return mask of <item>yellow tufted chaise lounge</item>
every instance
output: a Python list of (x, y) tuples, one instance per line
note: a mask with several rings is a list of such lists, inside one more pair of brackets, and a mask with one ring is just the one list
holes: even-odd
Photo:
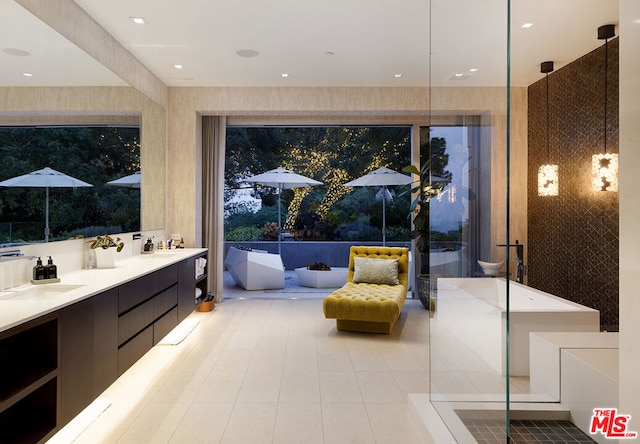
[[(323, 304), (324, 315), (328, 319), (336, 318), (336, 325), (339, 330), (389, 334), (398, 318), (405, 302), (408, 289), (408, 249), (403, 247), (351, 246), (350, 253), (348, 275), (346, 284), (325, 297)], [(386, 259), (397, 259), (397, 285), (361, 282), (354, 282), (354, 277), (356, 257), (361, 258)]]

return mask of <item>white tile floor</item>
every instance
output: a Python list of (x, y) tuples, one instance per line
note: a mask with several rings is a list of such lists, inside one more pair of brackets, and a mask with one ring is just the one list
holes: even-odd
[(407, 299), (402, 314), (391, 335), (382, 335), (336, 332), (334, 320), (325, 319), (322, 312), (322, 293), (249, 292), (246, 299), (237, 298), (242, 294), (229, 291), (224, 302), (217, 304), (213, 312), (191, 314), (201, 322), (183, 342), (175, 346), (156, 346), (102, 395), (113, 404), (88, 427), (75, 442), (80, 444), (203, 443), (247, 444), (270, 443), (420, 443), (425, 441), (410, 411), (407, 394), (428, 392), (428, 313), (417, 300)]

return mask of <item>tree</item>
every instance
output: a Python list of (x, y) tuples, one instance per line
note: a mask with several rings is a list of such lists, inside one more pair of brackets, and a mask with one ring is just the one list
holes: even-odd
[[(324, 187), (297, 188), (283, 192), (282, 203), (287, 209), (285, 228), (293, 228), (297, 215), (303, 213), (317, 213), (324, 219), (330, 216), (333, 206), (350, 192), (343, 184), (380, 166), (387, 166), (398, 169), (408, 161), (410, 150), (410, 129), (406, 127), (334, 127), (251, 128), (228, 128), (226, 151), (227, 160), (225, 182), (228, 188), (237, 188), (241, 179), (280, 166), (323, 182)], [(274, 194), (274, 188), (256, 188), (256, 195), (262, 197)]]
[[(0, 180), (28, 173), (48, 166), (54, 169), (92, 184), (93, 188), (69, 189), (50, 188), (50, 220), (51, 238), (59, 238), (89, 226), (118, 226), (124, 231), (129, 228), (140, 229), (140, 200), (139, 191), (107, 186), (106, 182), (134, 172), (140, 169), (139, 127), (113, 127), (101, 126), (97, 127), (13, 127), (0, 128), (0, 151), (3, 160), (0, 164)], [(41, 240), (44, 226), (44, 210), (45, 190), (34, 188), (8, 188), (0, 192), (0, 221), (12, 225), (12, 239), (19, 238), (24, 241)], [(25, 224), (42, 226), (36, 230), (29, 230)]]

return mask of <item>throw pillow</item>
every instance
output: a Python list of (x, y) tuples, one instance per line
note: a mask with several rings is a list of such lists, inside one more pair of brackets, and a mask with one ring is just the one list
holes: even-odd
[(392, 285), (399, 285), (398, 270), (399, 259), (382, 259), (358, 257), (354, 257), (354, 273), (352, 282), (357, 283), (385, 284)]

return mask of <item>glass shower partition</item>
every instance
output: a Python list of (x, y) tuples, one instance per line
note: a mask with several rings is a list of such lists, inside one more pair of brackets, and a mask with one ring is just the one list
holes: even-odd
[[(586, 12), (604, 23), (617, 23), (623, 44), (633, 38), (633, 24), (618, 17), (616, 3), (605, 0), (553, 2), (535, 0), (499, 1), (430, 0), (429, 123), (420, 129), (421, 161), (431, 160), (434, 185), (440, 187), (439, 193), (431, 197), (429, 207), (431, 236), (429, 254), (419, 256), (421, 274), (429, 274), (431, 282), (429, 335), (430, 403), (457, 442), (509, 442), (517, 420), (530, 418), (534, 410), (536, 419), (563, 419), (567, 424), (570, 417), (554, 418), (553, 404), (560, 405), (560, 389), (539, 391), (532, 371), (547, 367), (529, 367), (529, 331), (520, 326), (523, 313), (541, 313), (543, 321), (533, 327), (553, 332), (550, 311), (543, 311), (534, 297), (524, 297), (522, 314), (515, 309), (522, 286), (511, 282), (522, 276), (517, 259), (526, 259), (529, 219), (527, 206), (539, 197), (531, 191), (537, 178), (532, 176), (540, 157), (531, 144), (530, 112), (539, 112), (541, 99), (532, 97), (537, 81), (544, 78), (539, 64), (563, 53), (557, 47), (571, 31), (560, 29), (561, 36), (546, 48), (542, 38), (534, 42), (523, 24), (552, 14), (557, 23), (574, 24), (577, 11)], [(595, 25), (591, 42), (576, 22), (573, 33), (588, 41), (581, 53), (569, 55), (560, 64), (569, 64), (598, 47)], [(496, 273), (488, 273), (477, 261), (503, 263)], [(530, 54), (531, 44), (541, 53), (540, 60), (526, 60), (522, 54)], [(569, 331), (563, 317), (555, 331)], [(621, 86), (625, 80), (622, 68), (625, 60), (621, 58)], [(598, 332), (591, 321), (586, 331)], [(563, 304), (562, 298), (552, 297), (555, 302)], [(592, 411), (586, 411), (586, 422)], [(574, 424), (584, 430), (584, 424)], [(522, 279), (527, 284), (526, 272)]]
[[(434, 182), (441, 187), (440, 192), (429, 200), (431, 233), (429, 258), (420, 258), (429, 264), (429, 273), (432, 283), (429, 337), (430, 402), (457, 442), (474, 442), (474, 431), (478, 425), (495, 434), (495, 442), (506, 442), (509, 391), (527, 390), (508, 378), (508, 325), (502, 288), (506, 287), (507, 249), (496, 246), (506, 242), (508, 229), (507, 208), (509, 142), (508, 111), (508, 8), (487, 7), (487, 3), (455, 0), (431, 0), (429, 88), (429, 128), (421, 128), (421, 139), (429, 141), (421, 147), (421, 162), (431, 158)], [(487, 276), (476, 261), (504, 262), (497, 276)], [(460, 35), (475, 36), (470, 40), (460, 39)]]

